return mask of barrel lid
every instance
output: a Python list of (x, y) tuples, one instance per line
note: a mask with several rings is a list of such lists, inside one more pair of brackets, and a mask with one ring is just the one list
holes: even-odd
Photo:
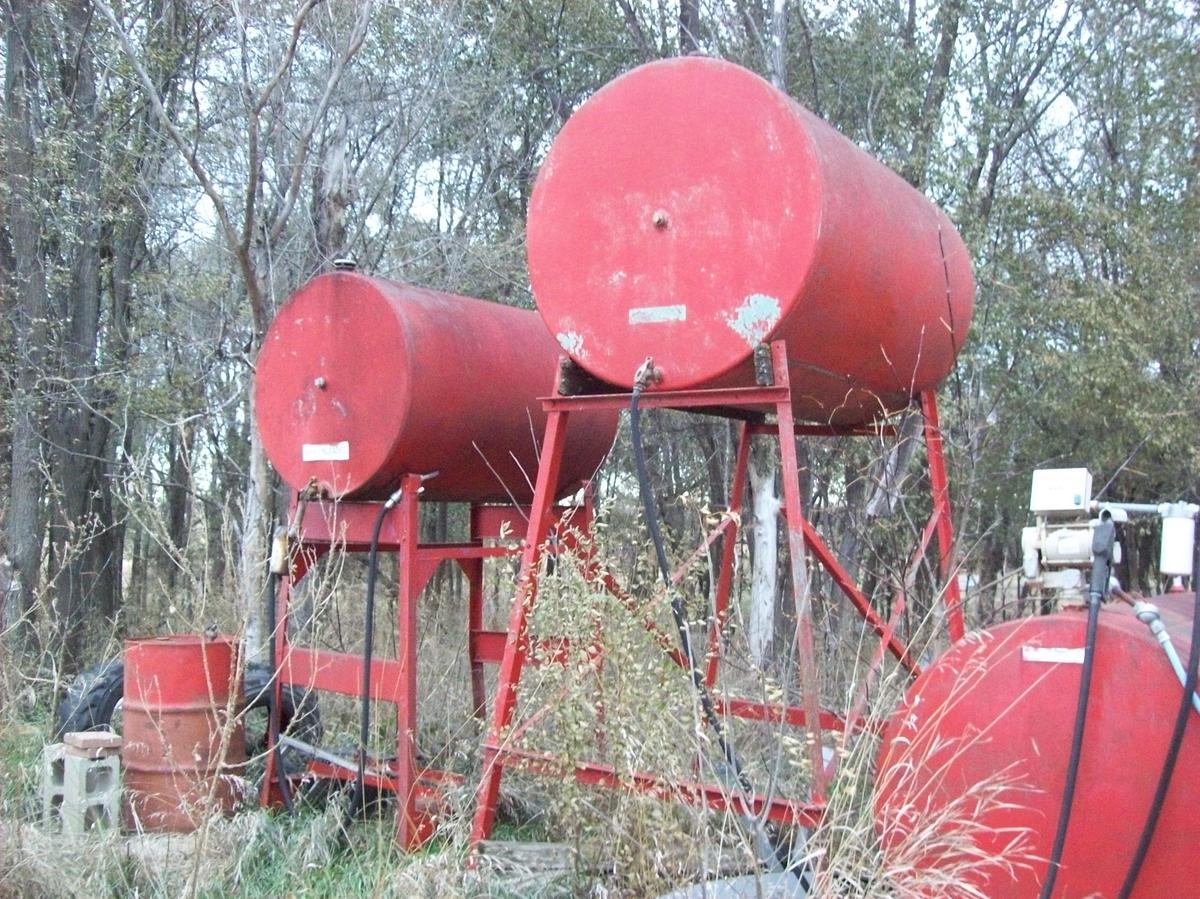
[(637, 369), (649, 354), (663, 373), (663, 388), (684, 388), (711, 381), (745, 361), (790, 310), (809, 272), (821, 221), (822, 189), (815, 152), (793, 100), (750, 71), (720, 60), (692, 57), (648, 63), (616, 79), (586, 101), (563, 127), (538, 175), (528, 213), (528, 260), (533, 291), (542, 317), (565, 351), (584, 368), (611, 383), (630, 387)]
[(347, 271), (339, 271), (316, 277), (294, 293), (279, 311), (266, 336), (258, 358), (255, 379), (255, 414), (265, 452), (280, 475), (293, 489), (303, 489), (312, 479), (331, 496), (342, 497), (370, 486), (384, 472), (407, 415), (409, 404), (408, 350), (404, 326), (386, 291), (400, 286)]

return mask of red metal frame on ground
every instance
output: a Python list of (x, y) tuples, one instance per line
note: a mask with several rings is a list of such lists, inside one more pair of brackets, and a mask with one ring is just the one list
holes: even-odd
[[(467, 639), (472, 695), (472, 714), (482, 720), (486, 708), (485, 663), (500, 663), (507, 640), (506, 632), (484, 629), (484, 560), (490, 557), (515, 555), (520, 545), (485, 542), (516, 535), (529, 510), (512, 506), (472, 505), (468, 543), (419, 543), (420, 475), (405, 476), (400, 500), (384, 517), (378, 547), (380, 553), (396, 553), (398, 586), (396, 650), (394, 658), (372, 659), (371, 698), (396, 705), (398, 743), (394, 758), (370, 760), (365, 780), (369, 785), (394, 791), (398, 798), (396, 842), (411, 850), (430, 837), (435, 827), (437, 784), (454, 778), (444, 772), (419, 766), (414, 740), (418, 716), (417, 661), (417, 612), (419, 596), (442, 561), (458, 563), (468, 581)], [(295, 499), (288, 516), (297, 532), (291, 535), (292, 576), (282, 578), (275, 598), (278, 623), (274, 637), (278, 673), (274, 709), (280, 709), (283, 685), (356, 696), (362, 693), (363, 658), (359, 655), (296, 646), (289, 637), (288, 621), (293, 589), (322, 555), (332, 552), (368, 552), (372, 530), (381, 502), (308, 502), (304, 513)], [(590, 494), (583, 507), (550, 506), (542, 511), (541, 522), (570, 516), (572, 527), (587, 529), (591, 515)], [(264, 805), (281, 805), (273, 753), (268, 753), (262, 796)], [(307, 771), (324, 778), (353, 779), (353, 773), (326, 762), (313, 759)]]
[[(517, 746), (510, 728), (515, 716), (518, 684), (530, 654), (525, 630), (538, 593), (538, 573), (553, 515), (553, 497), (571, 413), (594, 408), (628, 408), (630, 393), (565, 395), (560, 391), (542, 401), (548, 418), (521, 562), (517, 591), (510, 616), (490, 728), (483, 745), (483, 767), (471, 837), (472, 846), (491, 835), (502, 775), (507, 766), (573, 778), (585, 784), (623, 788), (718, 809), (744, 810), (777, 821), (810, 826), (820, 819), (838, 758), (825, 763), (822, 733), (863, 727), (863, 692), (888, 652), (913, 675), (920, 671), (915, 658), (896, 631), (909, 582), (934, 535), (938, 542), (938, 565), (948, 633), (953, 641), (964, 635), (963, 611), (953, 564), (953, 534), (947, 477), (935, 395), (925, 391), (919, 397), (932, 491), (932, 513), (915, 550), (890, 619), (885, 621), (802, 512), (795, 435), (853, 436), (895, 434), (892, 426), (846, 428), (795, 423), (785, 344), (781, 340), (770, 344), (770, 383), (743, 387), (645, 392), (639, 406), (695, 410), (742, 419), (729, 508), (741, 510), (752, 434), (788, 435), (779, 441), (796, 632), (800, 706), (737, 699), (720, 702), (718, 714), (756, 720), (780, 721), (810, 730), (811, 795), (804, 801), (762, 795), (744, 796), (724, 785), (670, 782), (647, 772), (618, 773), (610, 766), (589, 762), (570, 762)], [(869, 671), (848, 715), (841, 716), (821, 707), (805, 549), (829, 574), (879, 640)], [(721, 633), (728, 613), (738, 521), (735, 515), (725, 515), (702, 549), (724, 534), (704, 679), (709, 688), (715, 684), (721, 655)], [(621, 595), (609, 577), (605, 584)]]

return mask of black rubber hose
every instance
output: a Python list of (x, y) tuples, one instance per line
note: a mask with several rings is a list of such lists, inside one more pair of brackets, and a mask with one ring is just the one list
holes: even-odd
[(276, 650), (276, 637), (277, 619), (276, 606), (280, 575), (272, 571), (268, 575), (268, 590), (266, 615), (269, 645), (268, 657), (269, 663), (269, 677), (266, 689), (270, 698), (268, 721), (268, 742), (271, 747), (272, 759), (276, 780), (285, 808), (289, 814), (295, 814), (295, 808), (291, 788), (284, 765), (279, 739), (280, 723), (282, 712), (282, 695), (277, 691), (278, 665)]
[(726, 738), (723, 725), (704, 681), (704, 676), (697, 663), (682, 597), (672, 589), (670, 571), (656, 508), (656, 502), (648, 473), (641, 436), (639, 403), (642, 387), (635, 386), (632, 393), (630, 410), (631, 434), (635, 464), (646, 523), (655, 551), (661, 575), (670, 596), (670, 606), (692, 682), (698, 695), (706, 722), (712, 727), (725, 761), (734, 772), (742, 789), (748, 793), (754, 792), (732, 748)]
[[(671, 596), (670, 606), (693, 686), (698, 696), (705, 719), (712, 729), (726, 764), (734, 774), (738, 784), (745, 794), (754, 795), (754, 789), (743, 769), (731, 743), (726, 737), (725, 730), (696, 659), (682, 597), (672, 589), (670, 570), (656, 508), (656, 501), (647, 468), (641, 434), (639, 401), (644, 387), (639, 383), (633, 386), (630, 408), (630, 427), (635, 465), (646, 522), (655, 550), (659, 569), (666, 589)], [(778, 861), (783, 869), (798, 877), (806, 893), (811, 883), (811, 867), (807, 859), (793, 867), (786, 851), (768, 832), (767, 838)], [(746, 819), (753, 819), (753, 815), (747, 814)], [(755, 820), (751, 826), (760, 826)]]
[(1093, 563), (1090, 585), (1084, 656), (1067, 772), (1054, 841), (1046, 876), (1040, 895), (1041, 899), (1048, 899), (1052, 893), (1060, 865), (1069, 826), (1082, 752), (1094, 662), (1097, 629), (1100, 607), (1110, 579), (1112, 551), (1115, 543), (1115, 526), (1110, 517), (1104, 517), (1093, 533)]
[(1134, 887), (1151, 844), (1171, 782), (1188, 721), (1192, 713), (1192, 699), (1197, 683), (1197, 671), (1200, 666), (1200, 564), (1200, 543), (1196, 544), (1194, 557), (1192, 583), (1194, 596), (1192, 628), (1188, 667), (1179, 710), (1154, 796), (1132, 861), (1118, 896), (1122, 899), (1128, 899)]
[(370, 694), (373, 651), (374, 609), (375, 592), (378, 570), (378, 548), (382, 527), (387, 514), (394, 506), (400, 495), (398, 490), (381, 506), (374, 523), (368, 552), (363, 656), (363, 670), (361, 686), (360, 733), (356, 787), (349, 815), (355, 817), (362, 812), (365, 802), (365, 773), (369, 739), (371, 704)]
[(1082, 750), (1083, 738), (1089, 701), (1100, 600), (1093, 594), (1089, 599), (1088, 615), (1084, 658), (1065, 785), (1061, 802), (1058, 822), (1046, 877), (1040, 895), (1041, 899), (1048, 899), (1053, 889), (1062, 857), (1071, 814)]

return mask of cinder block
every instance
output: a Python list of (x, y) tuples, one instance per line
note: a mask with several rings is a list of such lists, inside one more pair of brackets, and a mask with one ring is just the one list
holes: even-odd
[(114, 827), (119, 823), (121, 790), (120, 755), (109, 747), (101, 758), (87, 758), (79, 748), (57, 743), (46, 747), (43, 754), (43, 824), (66, 833), (82, 833), (94, 827)]

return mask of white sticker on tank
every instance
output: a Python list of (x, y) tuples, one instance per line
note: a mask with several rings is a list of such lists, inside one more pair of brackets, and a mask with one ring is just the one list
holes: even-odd
[(684, 304), (672, 305), (638, 307), (630, 308), (628, 314), (628, 323), (632, 325), (662, 323), (686, 320), (687, 309)]
[(350, 448), (348, 440), (335, 443), (306, 443), (302, 445), (302, 462), (323, 462), (346, 461), (350, 460)]
[(1056, 663), (1083, 664), (1085, 657), (1085, 649), (1081, 647), (1047, 647), (1022, 645), (1022, 659), (1027, 662)]

